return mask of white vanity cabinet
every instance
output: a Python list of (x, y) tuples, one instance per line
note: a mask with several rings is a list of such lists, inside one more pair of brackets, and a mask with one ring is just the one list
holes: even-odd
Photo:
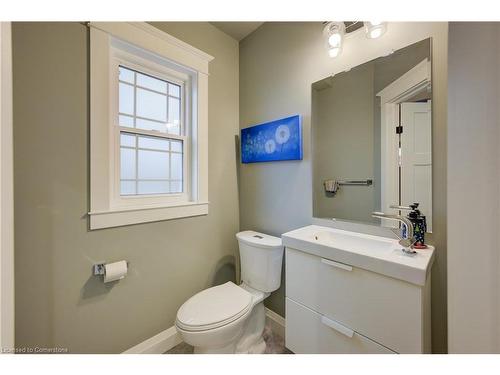
[[(294, 241), (288, 241), (283, 237), (286, 249), (286, 346), (295, 353), (431, 353), (430, 306), (430, 277), (427, 271), (430, 267), (433, 249), (429, 249), (430, 253), (427, 265), (424, 270), (423, 283), (419, 284), (399, 279), (366, 269), (366, 263), (354, 256), (350, 265), (346, 260), (348, 255), (334, 251), (326, 251), (322, 255), (320, 244), (302, 249), (292, 248), (286, 244)], [(398, 249), (393, 249), (394, 256), (399, 259)], [(404, 255), (403, 261), (408, 267), (408, 256)], [(363, 263), (365, 268), (356, 265)]]

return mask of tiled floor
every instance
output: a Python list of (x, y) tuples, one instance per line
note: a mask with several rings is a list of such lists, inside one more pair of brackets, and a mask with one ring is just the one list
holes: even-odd
[(266, 343), (266, 349), (265, 354), (294, 354), (290, 350), (285, 347), (284, 337), (283, 337), (272, 331), (269, 325), (267, 324), (264, 330), (263, 337)]
[[(284, 338), (278, 335), (271, 330), (269, 325), (266, 325), (263, 336), (266, 343), (266, 349), (265, 354), (294, 354), (286, 348), (285, 349)], [(193, 347), (183, 342), (181, 343), (165, 353), (166, 354), (193, 354)]]
[(169, 350), (170, 351), (165, 352), (165, 354), (193, 354), (193, 347), (189, 345), (184, 342), (181, 342), (181, 343)]

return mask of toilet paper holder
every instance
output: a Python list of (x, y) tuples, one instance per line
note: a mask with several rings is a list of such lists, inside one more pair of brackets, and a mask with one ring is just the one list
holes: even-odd
[(93, 275), (95, 276), (104, 275), (105, 273), (105, 263), (101, 263), (97, 264), (94, 264), (93, 267)]
[[(96, 276), (100, 276), (100, 275), (104, 276), (105, 274), (105, 265), (108, 263), (103, 262), (102, 263), (94, 264), (93, 267), (93, 275)], [(128, 262), (130, 261), (126, 261), (127, 265), (127, 268), (129, 268), (130, 263)]]

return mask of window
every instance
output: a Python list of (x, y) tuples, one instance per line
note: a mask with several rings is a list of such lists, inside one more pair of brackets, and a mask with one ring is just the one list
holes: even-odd
[(168, 35), (149, 25), (141, 23), (91, 23), (91, 199), (90, 228), (93, 229), (208, 214), (207, 175), (207, 103), (208, 63), (212, 58), (204, 53)]
[(120, 192), (121, 196), (136, 195), (165, 194), (182, 193), (184, 180), (183, 151), (185, 142), (182, 103), (181, 95), (182, 91), (182, 84), (147, 75), (123, 66), (119, 66), (119, 90), (118, 130), (120, 134)]

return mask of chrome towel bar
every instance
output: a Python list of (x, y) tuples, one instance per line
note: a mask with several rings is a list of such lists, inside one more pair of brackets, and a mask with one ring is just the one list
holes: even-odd
[(337, 181), (339, 185), (357, 185), (370, 186), (373, 184), (373, 180), (371, 179), (366, 179), (364, 180), (339, 180)]
[(335, 195), (341, 185), (364, 186), (370, 186), (374, 183), (372, 179), (367, 179), (365, 180), (325, 180), (323, 183), (326, 192)]

